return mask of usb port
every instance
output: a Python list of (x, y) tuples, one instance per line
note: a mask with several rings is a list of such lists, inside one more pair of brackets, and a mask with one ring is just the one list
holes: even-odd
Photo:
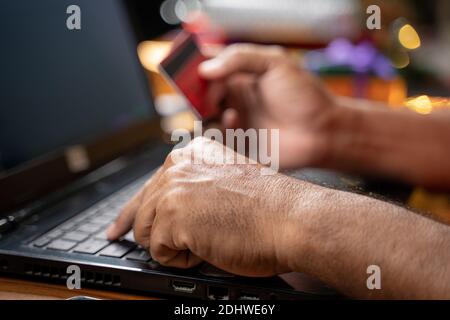
[(194, 292), (196, 288), (196, 284), (192, 282), (188, 281), (177, 280), (173, 280), (172, 283), (172, 288), (177, 292), (189, 293), (193, 293)]

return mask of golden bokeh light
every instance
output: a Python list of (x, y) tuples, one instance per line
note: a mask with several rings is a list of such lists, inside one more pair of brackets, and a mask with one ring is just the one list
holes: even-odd
[(413, 50), (418, 49), (421, 45), (421, 40), (419, 35), (415, 29), (409, 24), (405, 24), (404, 26), (400, 28), (398, 35), (399, 41), (401, 45), (405, 48), (409, 50)]
[(410, 98), (405, 102), (405, 106), (414, 111), (421, 114), (429, 114), (434, 111), (443, 110), (450, 110), (450, 99), (442, 97), (430, 97), (426, 95), (421, 95), (421, 96)]
[(141, 64), (148, 70), (154, 72), (158, 72), (158, 66), (161, 61), (165, 58), (170, 51), (171, 47), (171, 42), (165, 41), (144, 41), (139, 44), (138, 49), (138, 54)]
[(424, 95), (411, 99), (406, 102), (406, 107), (407, 107), (416, 112), (422, 114), (429, 114), (432, 112), (433, 108), (431, 100), (428, 96)]

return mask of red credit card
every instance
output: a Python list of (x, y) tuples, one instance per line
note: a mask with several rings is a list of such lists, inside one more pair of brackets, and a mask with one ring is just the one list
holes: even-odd
[(208, 87), (208, 83), (198, 75), (198, 66), (207, 59), (201, 52), (194, 37), (189, 33), (185, 32), (181, 32), (181, 34), (175, 39), (172, 50), (166, 58), (161, 62), (159, 70), (164, 77), (178, 89), (179, 93), (185, 96), (199, 117), (205, 120), (210, 119), (215, 116), (217, 112), (214, 107), (208, 105), (206, 99)]

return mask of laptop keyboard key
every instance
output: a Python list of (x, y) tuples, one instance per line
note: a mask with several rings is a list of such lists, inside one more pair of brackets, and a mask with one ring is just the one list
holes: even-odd
[(102, 231), (94, 235), (94, 238), (100, 240), (107, 240), (106, 230), (102, 230)]
[(49, 243), (52, 239), (51, 239), (47, 237), (44, 236), (39, 238), (33, 242), (33, 246), (41, 248), (42, 247), (43, 247)]
[[(35, 248), (46, 248), (54, 250), (68, 251), (76, 246), (77, 252), (89, 253), (94, 254), (100, 250), (102, 250), (99, 255), (115, 257), (122, 257), (131, 251), (136, 248), (132, 231), (129, 233), (120, 241), (112, 244), (107, 240), (105, 230), (106, 225), (110, 224), (118, 215), (120, 211), (126, 203), (144, 184), (147, 178), (142, 178), (108, 198), (101, 201), (90, 208), (72, 218), (31, 243)], [(147, 258), (145, 253), (134, 253), (129, 256), (139, 261)], [(90, 236), (90, 240), (85, 240)]]
[(76, 216), (76, 217), (72, 219), (72, 222), (77, 223), (81, 223), (85, 221), (88, 217), (89, 215), (85, 213), (83, 213)]
[(89, 236), (90, 235), (82, 232), (73, 231), (66, 233), (63, 237), (63, 239), (72, 241), (79, 242), (86, 240)]
[(119, 258), (123, 257), (126, 254), (132, 250), (136, 247), (136, 245), (128, 241), (119, 241), (121, 242), (116, 242), (111, 244), (100, 252), (99, 254), (102, 256), (112, 257)]
[(120, 211), (119, 209), (115, 208), (106, 208), (102, 214), (103, 216), (107, 217), (111, 220), (112, 220), (117, 217)]
[(96, 253), (105, 247), (109, 244), (109, 242), (104, 240), (90, 239), (80, 244), (76, 247), (74, 248), (74, 252), (88, 254), (94, 254)]
[(90, 223), (96, 224), (104, 226), (110, 222), (110, 219), (108, 219), (103, 216), (98, 216), (91, 219), (90, 218)]
[(63, 231), (58, 229), (55, 229), (51, 231), (46, 234), (45, 236), (49, 238), (54, 239), (58, 238), (65, 233)]
[(72, 222), (68, 222), (64, 223), (64, 224), (60, 226), (60, 229), (64, 231), (71, 231), (76, 225), (76, 223)]
[(104, 216), (105, 218), (108, 222), (108, 224), (110, 224), (116, 220), (117, 219), (117, 215), (111, 215), (103, 214), (103, 218)]
[(58, 239), (59, 240), (54, 240), (46, 247), (49, 249), (63, 251), (67, 251), (74, 247), (76, 244), (75, 242)]
[(151, 258), (151, 257), (147, 250), (141, 249), (138, 249), (134, 250), (125, 256), (125, 259), (130, 260), (143, 262), (147, 262), (152, 259)]
[(98, 212), (99, 211), (98, 208), (94, 207), (93, 207), (89, 209), (83, 213), (83, 214), (85, 218), (90, 217), (94, 217)]
[(82, 225), (76, 230), (90, 234), (93, 234), (99, 231), (102, 227), (101, 225), (87, 223)]

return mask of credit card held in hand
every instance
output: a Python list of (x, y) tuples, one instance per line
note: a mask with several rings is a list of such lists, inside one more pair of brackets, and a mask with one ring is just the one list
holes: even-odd
[(159, 69), (161, 73), (177, 90), (181, 94), (185, 96), (199, 117), (204, 120), (208, 120), (215, 116), (216, 112), (215, 108), (208, 105), (206, 99), (208, 87), (208, 82), (199, 76), (198, 69), (199, 65), (207, 59), (201, 52), (193, 35), (183, 31), (175, 40), (171, 51), (167, 57), (161, 63)]

